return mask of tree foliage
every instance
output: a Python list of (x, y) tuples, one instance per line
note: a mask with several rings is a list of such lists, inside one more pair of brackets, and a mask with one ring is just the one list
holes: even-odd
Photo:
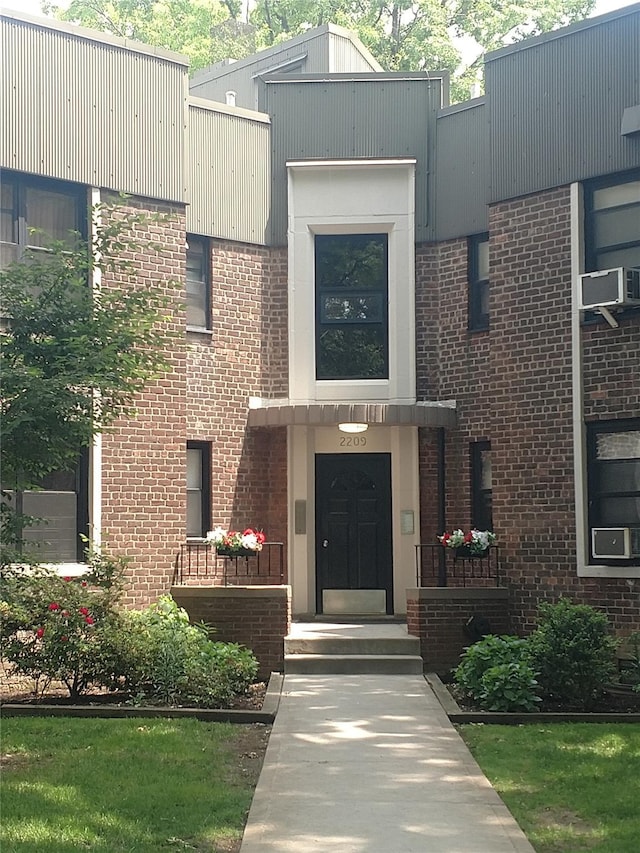
[[(108, 427), (116, 418), (133, 412), (135, 395), (166, 366), (163, 352), (168, 339), (160, 324), (167, 301), (160, 288), (137, 286), (133, 261), (136, 251), (153, 249), (148, 240), (137, 243), (130, 231), (145, 227), (145, 216), (101, 205), (93, 212), (104, 224), (98, 224), (89, 243), (77, 235), (71, 247), (68, 242), (53, 242), (46, 251), (32, 251), (0, 272), (0, 291), (6, 325), (0, 340), (0, 366), (2, 433), (1, 462), (4, 488), (23, 490), (38, 484), (38, 480), (52, 472), (73, 469), (80, 449), (91, 445), (94, 435)], [(119, 286), (90, 287), (91, 277), (97, 272), (117, 278)]]
[[(453, 94), (458, 99), (469, 97), (469, 84), (479, 80), (482, 53), (515, 41), (583, 19), (594, 9), (595, 0), (544, 0), (537, 4), (511, 0), (399, 0), (260, 0), (252, 4), (248, 23), (242, 19), (244, 3), (238, 0), (73, 0), (67, 10), (47, 2), (42, 8), (63, 19), (188, 54), (194, 70), (228, 57), (237, 59), (326, 23), (334, 23), (353, 30), (386, 70), (438, 71), (447, 70), (455, 75)], [(471, 62), (463, 63), (460, 38), (477, 43), (477, 56)]]

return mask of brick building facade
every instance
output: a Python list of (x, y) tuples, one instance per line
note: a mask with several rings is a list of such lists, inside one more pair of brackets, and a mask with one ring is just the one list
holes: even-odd
[[(640, 268), (640, 105), (632, 84), (640, 74), (638, 53), (617, 48), (640, 38), (639, 5), (495, 52), (487, 58), (486, 97), (449, 108), (443, 74), (386, 75), (352, 36), (329, 24), (298, 39), (343, 39), (343, 67), (305, 67), (281, 74), (281, 45), (241, 62), (235, 72), (215, 67), (195, 78), (191, 97), (185, 96), (188, 69), (182, 57), (50, 21), (3, 13), (6, 54), (25, 91), (40, 91), (53, 108), (18, 102), (9, 80), (3, 94), (10, 119), (2, 150), (3, 186), (15, 187), (15, 198), (2, 204), (19, 222), (21, 188), (64, 195), (70, 185), (92, 198), (124, 192), (135, 209), (170, 214), (155, 228), (162, 254), (136, 257), (140, 283), (165, 283), (173, 303), (167, 322), (175, 334), (169, 369), (140, 395), (136, 418), (124, 419), (95, 444), (87, 490), (90, 517), (78, 527), (130, 558), (130, 603), (145, 604), (170, 588), (178, 565), (187, 584), (221, 583), (221, 562), (210, 553), (204, 577), (187, 570), (212, 526), (261, 528), (283, 561), (261, 578), (268, 550), (240, 567), (244, 582), (254, 573), (262, 584), (291, 584), (294, 614), (402, 615), (407, 612), (406, 589), (440, 583), (446, 566), (451, 587), (463, 583), (449, 557), (444, 565), (437, 535), (453, 528), (492, 527), (498, 538), (499, 584), (508, 590), (508, 624), (519, 633), (532, 629), (539, 602), (564, 595), (605, 608), (622, 635), (640, 627), (640, 340), (640, 293), (607, 318), (578, 306), (580, 274), (595, 270)], [(101, 88), (80, 90), (71, 109), (47, 71), (28, 64), (29, 43), (56, 66), (67, 49), (71, 62), (102, 80), (112, 74), (115, 111)], [(583, 77), (595, 41), (603, 44), (601, 61), (615, 82), (615, 98)], [(592, 530), (623, 530), (624, 552), (601, 557), (592, 546)], [(235, 105), (218, 103), (221, 78), (251, 99)], [(557, 97), (550, 100), (534, 66), (553, 78)], [(48, 142), (64, 138), (69, 125), (76, 143), (60, 150)], [(111, 139), (99, 157), (86, 140)], [(437, 568), (426, 583), (421, 560)], [(133, 103), (118, 84), (130, 79)], [(342, 432), (344, 424), (360, 424), (361, 432)], [(189, 135), (177, 117), (186, 113)], [(37, 109), (41, 127), (28, 119)]]

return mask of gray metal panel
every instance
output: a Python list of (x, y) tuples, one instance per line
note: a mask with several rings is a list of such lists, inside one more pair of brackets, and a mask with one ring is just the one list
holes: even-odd
[(7, 16), (2, 19), (3, 53), (2, 98), (4, 113), (0, 143), (0, 160), (3, 167), (164, 200), (183, 202), (185, 197), (184, 128), (186, 109), (186, 63), (136, 49), (130, 49), (112, 40), (102, 43), (86, 37), (79, 31)]
[(357, 79), (347, 74), (340, 80), (330, 78), (289, 82), (280, 77), (278, 82), (268, 81), (265, 87), (265, 111), (271, 114), (273, 151), (272, 180), (272, 239), (277, 244), (286, 244), (287, 214), (287, 187), (286, 160), (313, 159), (416, 157), (416, 232), (418, 241), (433, 238), (434, 193), (429, 185), (435, 135), (435, 114), (440, 105), (442, 81), (422, 75), (388, 76), (383, 78), (373, 74)]
[(227, 108), (191, 103), (189, 111), (188, 151), (189, 192), (190, 204), (187, 210), (187, 230), (192, 233), (264, 245), (268, 238), (270, 178), (270, 126), (266, 116), (253, 118)]
[(625, 9), (489, 55), (486, 62), (486, 86), (491, 135), (492, 202), (548, 188), (640, 166), (640, 148), (636, 141), (621, 136), (621, 122), (625, 108), (638, 103), (640, 90), (640, 5)]
[[(373, 57), (366, 55), (361, 51), (356, 49), (352, 40), (341, 34), (335, 32), (330, 34), (328, 46), (329, 52), (329, 58), (326, 70), (338, 73), (355, 73), (377, 71), (382, 71), (381, 67)], [(323, 68), (313, 68), (309, 67), (308, 71), (323, 71)]]
[(440, 111), (437, 121), (436, 167), (436, 205), (437, 211), (436, 234), (439, 241), (488, 231), (489, 165), (489, 147), (487, 117), (487, 110), (484, 99), (478, 99), (459, 106)]
[(224, 103), (226, 91), (236, 91), (236, 105), (249, 109), (256, 109), (258, 105), (256, 94), (256, 80), (260, 75), (291, 72), (303, 73), (358, 72), (380, 71), (381, 67), (354, 36), (341, 28), (328, 24), (309, 31), (300, 36), (236, 62), (225, 61), (193, 74), (190, 86), (191, 95)]

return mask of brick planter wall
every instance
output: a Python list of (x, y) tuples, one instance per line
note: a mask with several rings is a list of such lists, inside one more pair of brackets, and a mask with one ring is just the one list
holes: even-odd
[(192, 623), (204, 622), (216, 628), (212, 638), (219, 641), (239, 643), (251, 649), (259, 662), (258, 678), (267, 680), (272, 671), (282, 671), (284, 667), (284, 638), (289, 632), (291, 621), (291, 588), (286, 586), (218, 587), (196, 587), (172, 586), (171, 594), (178, 605), (186, 610)]
[(421, 653), (426, 669), (444, 675), (457, 664), (463, 649), (471, 643), (464, 631), (464, 625), (471, 616), (481, 616), (487, 619), (492, 633), (501, 634), (510, 632), (508, 609), (508, 590), (499, 588), (488, 589), (468, 588), (423, 588), (407, 589), (407, 632), (420, 638)]

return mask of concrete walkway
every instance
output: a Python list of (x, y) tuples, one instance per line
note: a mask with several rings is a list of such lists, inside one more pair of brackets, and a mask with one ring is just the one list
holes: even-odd
[(533, 853), (533, 849), (455, 731), (422, 675), (285, 675), (281, 704), (272, 732), (241, 848), (241, 853), (477, 853)]

